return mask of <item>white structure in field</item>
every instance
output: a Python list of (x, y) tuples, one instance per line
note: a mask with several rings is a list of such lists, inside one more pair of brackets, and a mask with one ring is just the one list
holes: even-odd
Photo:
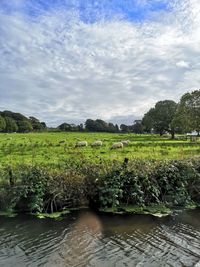
[(192, 131), (191, 133), (187, 133), (186, 136), (186, 138), (190, 138), (190, 141), (193, 142), (197, 141), (197, 136), (198, 138), (199, 134), (197, 131)]

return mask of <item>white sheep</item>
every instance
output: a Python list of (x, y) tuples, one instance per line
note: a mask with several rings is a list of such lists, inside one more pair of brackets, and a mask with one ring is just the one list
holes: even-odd
[(128, 140), (123, 140), (120, 142), (124, 145), (127, 145), (131, 142)]
[(87, 141), (80, 141), (76, 143), (75, 147), (81, 147), (88, 146), (88, 145)]
[(117, 142), (119, 143), (114, 143), (111, 147), (110, 149), (112, 150), (113, 149), (123, 148), (123, 143), (121, 142)]
[(97, 147), (102, 146), (103, 142), (101, 141), (96, 141), (90, 145), (92, 146), (90, 147)]

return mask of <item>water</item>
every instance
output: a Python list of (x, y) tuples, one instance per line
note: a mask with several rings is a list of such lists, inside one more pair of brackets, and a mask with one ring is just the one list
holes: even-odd
[(171, 266), (200, 266), (200, 210), (196, 210), (179, 212), (174, 216), (160, 219), (149, 216), (100, 216), (88, 210), (74, 213), (61, 220), (41, 219), (26, 215), (10, 218), (0, 217), (0, 267), (15, 267), (34, 266), (56, 267), (67, 266), (71, 267), (76, 266), (118, 267), (125, 266), (137, 267), (142, 266), (152, 267)]

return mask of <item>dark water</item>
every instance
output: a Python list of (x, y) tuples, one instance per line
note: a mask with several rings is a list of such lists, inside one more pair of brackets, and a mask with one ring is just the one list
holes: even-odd
[(3, 267), (43, 266), (48, 267), (67, 266), (71, 267), (76, 266), (90, 266), (109, 267), (114, 266), (118, 267), (125, 266), (150, 266), (154, 267), (161, 266), (200, 266), (200, 210), (178, 212), (174, 217), (158, 219), (150, 216), (100, 216), (88, 211), (84, 211), (72, 214), (64, 219), (58, 221), (47, 219), (43, 220), (30, 216), (18, 216), (14, 218), (10, 218), (0, 217), (0, 266)]

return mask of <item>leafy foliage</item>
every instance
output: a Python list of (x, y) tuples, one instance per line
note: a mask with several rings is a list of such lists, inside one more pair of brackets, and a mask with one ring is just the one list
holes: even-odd
[(137, 160), (124, 163), (118, 161), (114, 161), (109, 164), (102, 162), (98, 164), (94, 164), (84, 161), (69, 161), (58, 169), (51, 169), (40, 166), (34, 166), (21, 165), (14, 167), (0, 168), (1, 181), (0, 198), (0, 209), (12, 209), (20, 211), (39, 212), (44, 212), (51, 213), (64, 210), (68, 208), (73, 208), (89, 204), (97, 209), (106, 208), (128, 207), (138, 205), (141, 207), (151, 206), (152, 204), (170, 206), (186, 206), (191, 203), (195, 202), (200, 204), (200, 197), (199, 193), (200, 183), (200, 160), (190, 161), (147, 161)]
[(178, 106), (178, 108), (174, 120), (173, 118), (172, 126), (180, 129), (185, 132), (193, 131), (196, 130), (199, 134), (200, 130), (200, 90), (197, 90), (190, 93), (187, 93), (183, 95)]
[(4, 118), (0, 115), (0, 132), (4, 131), (6, 127), (6, 123)]
[(177, 105), (174, 101), (170, 100), (164, 100), (166, 101), (161, 101), (157, 102), (154, 108), (152, 108), (144, 115), (143, 122), (144, 127), (149, 131), (151, 127), (155, 132), (161, 134), (159, 135), (163, 135), (165, 131), (167, 131), (171, 133), (173, 138), (174, 133), (174, 129), (175, 128), (171, 127), (171, 123), (175, 115)]

